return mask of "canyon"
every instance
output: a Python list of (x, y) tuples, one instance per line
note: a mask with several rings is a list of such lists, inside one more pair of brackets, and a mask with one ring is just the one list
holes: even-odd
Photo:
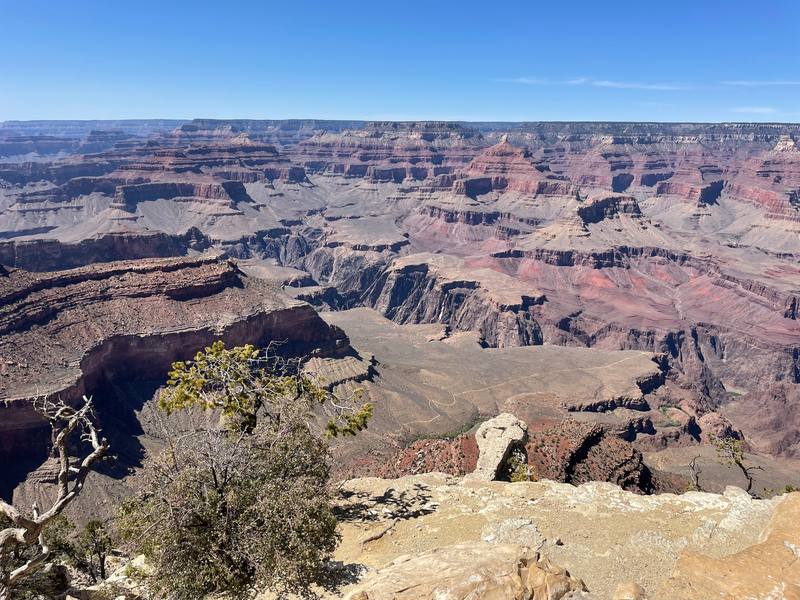
[(474, 426), (499, 412), (512, 412), (534, 431), (528, 457), (543, 478), (579, 483), (601, 478), (640, 492), (685, 490), (692, 456), (702, 456), (707, 489), (721, 491), (729, 484), (743, 485), (736, 472), (717, 463), (710, 442), (720, 434), (744, 439), (750, 460), (765, 469), (756, 474), (756, 490), (800, 484), (800, 319), (800, 126), (783, 124), (505, 123), (208, 120), (184, 121), (0, 122), (0, 459), (18, 465), (2, 480), (2, 494), (29, 494), (25, 481), (47, 476), (46, 439), (25, 401), (36, 394), (97, 395), (99, 416), (118, 442), (119, 467), (102, 474), (109, 494), (124, 494), (124, 470), (160, 442), (151, 402), (171, 361), (189, 356), (218, 337), (231, 344), (283, 341), (286, 353), (303, 356), (336, 389), (362, 388), (377, 409), (366, 435), (335, 446), (337, 477), (406, 475), (435, 470), (462, 476), (474, 466)]

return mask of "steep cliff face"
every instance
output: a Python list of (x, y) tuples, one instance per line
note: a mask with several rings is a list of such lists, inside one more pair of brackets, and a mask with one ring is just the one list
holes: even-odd
[(0, 264), (30, 271), (53, 271), (84, 266), (97, 263), (148, 258), (162, 258), (182, 256), (194, 251), (202, 251), (208, 249), (212, 243), (198, 229), (193, 228), (182, 235), (170, 235), (162, 232), (136, 233), (119, 232), (107, 234), (70, 243), (52, 239), (40, 239), (0, 242)]
[(455, 330), (479, 332), (483, 343), (492, 347), (516, 346), (538, 344), (542, 342), (541, 329), (530, 313), (528, 308), (544, 301), (541, 296), (513, 296), (513, 290), (502, 290), (500, 285), (488, 284), (465, 273), (441, 271), (434, 265), (409, 259), (397, 261), (376, 279), (363, 298), (363, 302), (398, 323), (443, 323)]
[(165, 183), (148, 183), (120, 186), (117, 192), (121, 203), (128, 205), (134, 205), (141, 202), (163, 199), (169, 200), (177, 198), (196, 198), (204, 200), (219, 200), (228, 203), (249, 199), (241, 182), (225, 182), (218, 184)]
[[(613, 285), (629, 286), (616, 275), (628, 277), (629, 268), (616, 272), (582, 264), (574, 255), (554, 259), (554, 266), (536, 266), (536, 278), (525, 286), (525, 280), (505, 276), (503, 272), (532, 273), (533, 261), (498, 258), (494, 264), (483, 261), (475, 265), (422, 255), (412, 255), (396, 260), (365, 289), (361, 301), (393, 320), (402, 323), (444, 323), (457, 330), (478, 330), (489, 346), (538, 344), (543, 342), (607, 348), (646, 350), (666, 354), (696, 385), (704, 385), (703, 370), (711, 370), (717, 379), (746, 387), (746, 382), (778, 376), (796, 382), (797, 367), (795, 321), (785, 319), (781, 313), (785, 304), (792, 305), (795, 297), (768, 296), (756, 302), (751, 301), (753, 292), (741, 289), (742, 285), (717, 276), (705, 277), (687, 268), (692, 279), (687, 291), (698, 298), (712, 290), (729, 295), (730, 310), (739, 314), (739, 323), (759, 320), (761, 328), (744, 330), (712, 315), (709, 307), (697, 305), (699, 324), (683, 329), (679, 314), (646, 325), (639, 320), (609, 322), (601, 314), (614, 297), (598, 298), (602, 304), (594, 305), (586, 300), (572, 303), (563, 294), (572, 294), (581, 280), (590, 280), (599, 293)], [(566, 271), (572, 280), (567, 286), (561, 278)], [(631, 261), (622, 255), (620, 265), (631, 265)], [(774, 334), (766, 334), (770, 322), (774, 322)], [(538, 256), (536, 262), (551, 262), (546, 256)], [(642, 279), (631, 283), (650, 285), (649, 281)], [(480, 268), (485, 264), (505, 270)], [(569, 309), (575, 305), (584, 307), (574, 312)], [(720, 391), (708, 390), (713, 397)]]
[[(27, 466), (43, 457), (43, 423), (31, 409), (26, 397), (54, 393), (68, 402), (115, 382), (162, 381), (172, 361), (191, 357), (197, 350), (219, 338), (230, 344), (284, 342), (284, 352), (302, 355), (336, 355), (347, 349), (348, 341), (343, 332), (324, 323), (309, 305), (288, 299), (267, 283), (248, 278), (231, 263), (212, 258), (152, 260), (106, 264), (39, 275), (11, 268), (0, 276), (0, 393), (3, 403), (0, 409), (0, 445), (4, 449), (3, 461), (22, 461)], [(11, 485), (18, 472), (3, 475), (3, 486)]]

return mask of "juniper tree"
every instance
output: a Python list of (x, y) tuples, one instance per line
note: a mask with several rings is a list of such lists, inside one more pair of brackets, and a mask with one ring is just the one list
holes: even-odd
[(760, 466), (747, 465), (744, 450), (745, 446), (743, 440), (728, 436), (723, 437), (714, 439), (713, 443), (716, 449), (718, 459), (724, 464), (737, 467), (744, 475), (748, 483), (746, 490), (750, 494), (754, 483), (753, 471), (764, 469)]
[(340, 399), (303, 370), (300, 361), (285, 361), (270, 351), (248, 346), (226, 349), (220, 341), (198, 353), (192, 361), (175, 363), (158, 403), (163, 411), (172, 412), (196, 408), (220, 411), (220, 425), (168, 436), (166, 450), (147, 459), (137, 476), (139, 493), (122, 507), (119, 528), (134, 551), (145, 553), (153, 569), (146, 581), (154, 594), (179, 600), (197, 598), (212, 593), (226, 593), (242, 598), (260, 589), (311, 596), (311, 584), (324, 579), (324, 566), (338, 540), (328, 487), (329, 472), (327, 439), (315, 424), (314, 407), (330, 406), (332, 416), (326, 428), (329, 435), (352, 435), (365, 428), (372, 411), (371, 405), (355, 406), (352, 398)]

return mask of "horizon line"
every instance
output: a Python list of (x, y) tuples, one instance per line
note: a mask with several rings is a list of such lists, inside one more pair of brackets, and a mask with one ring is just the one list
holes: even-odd
[(727, 120), (713, 121), (691, 120), (625, 120), (603, 119), (526, 119), (522, 120), (504, 119), (447, 119), (429, 118), (407, 119), (336, 118), (316, 117), (288, 117), (284, 118), (264, 117), (192, 117), (188, 118), (166, 117), (117, 117), (113, 118), (54, 118), (14, 119), (0, 120), (0, 126), (16, 123), (57, 123), (122, 122), (153, 122), (166, 121), (188, 123), (195, 121), (215, 121), (222, 122), (245, 121), (268, 122), (314, 121), (369, 123), (431, 123), (482, 124), (540, 124), (544, 123), (559, 124), (576, 123), (595, 124), (604, 123), (608, 124), (701, 125), (800, 125), (800, 121), (769, 121)]

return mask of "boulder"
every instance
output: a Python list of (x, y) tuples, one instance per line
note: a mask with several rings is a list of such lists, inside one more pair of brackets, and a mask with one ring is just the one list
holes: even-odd
[(628, 582), (619, 585), (616, 590), (611, 600), (646, 600), (646, 592), (641, 586), (634, 582)]
[(479, 451), (477, 465), (475, 470), (469, 477), (486, 481), (491, 481), (497, 478), (498, 472), (507, 459), (511, 450), (515, 446), (524, 445), (527, 439), (527, 425), (509, 413), (503, 413), (485, 422), (478, 428), (475, 436)]
[(529, 519), (512, 518), (490, 523), (481, 531), (481, 540), (493, 543), (510, 543), (522, 545), (538, 551), (544, 546), (545, 539), (533, 521)]
[(415, 557), (401, 556), (386, 567), (370, 575), (346, 596), (346, 600), (431, 600), (443, 598), (450, 600), (482, 599), (491, 600), (561, 600), (586, 596), (573, 594), (586, 591), (582, 580), (573, 577), (565, 570), (555, 566), (539, 554), (523, 546), (514, 544), (492, 544), (485, 542), (474, 542), (443, 547)]

